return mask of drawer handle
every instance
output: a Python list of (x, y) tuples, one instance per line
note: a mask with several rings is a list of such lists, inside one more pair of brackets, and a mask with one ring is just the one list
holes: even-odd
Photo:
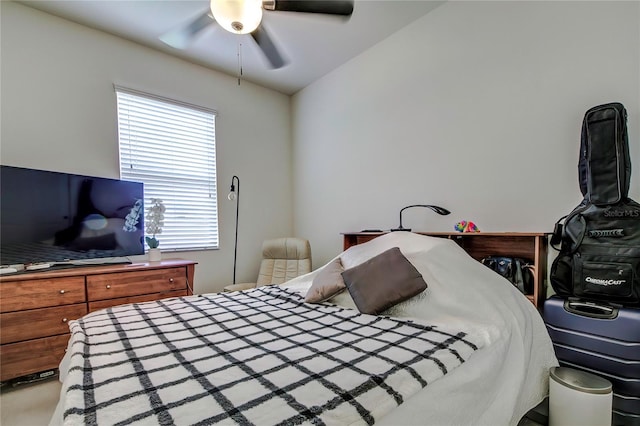
[(174, 281), (173, 277), (172, 279), (171, 277), (169, 280), (170, 283), (173, 283)]
[(110, 285), (106, 285), (106, 289), (110, 289), (112, 287)]
[(64, 323), (65, 323), (69, 320), (67, 318), (63, 318), (62, 321)]
[(65, 290), (60, 290), (59, 293), (61, 294), (65, 294)]

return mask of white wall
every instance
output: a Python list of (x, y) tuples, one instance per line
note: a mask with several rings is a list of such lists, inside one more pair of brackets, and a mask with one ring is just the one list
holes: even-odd
[[(115, 84), (212, 108), (217, 110), (217, 149), (220, 250), (164, 254), (164, 257), (181, 257), (197, 260), (195, 291), (199, 293), (219, 290), (232, 281), (235, 228), (235, 205), (227, 200), (232, 175), (239, 175), (241, 182), (240, 219), (237, 282), (254, 281), (257, 277), (262, 241), (266, 238), (292, 235), (290, 97), (245, 82), (238, 86), (235, 78), (197, 66), (156, 51), (52, 16), (15, 3), (2, 1), (1, 6), (1, 134), (0, 157), (1, 164), (115, 178), (119, 177), (116, 115)], [(141, 256), (131, 258), (138, 261), (146, 258)]]
[(442, 205), (453, 212), (443, 217), (425, 209), (406, 210), (403, 225), (421, 231), (451, 231), (458, 220), (473, 220), (483, 231), (552, 231), (555, 220), (567, 213), (582, 199), (576, 179), (581, 122), (587, 108), (615, 100), (624, 103), (629, 113), (630, 149), (635, 170), (630, 197), (640, 201), (640, 2), (461, 2), (448, 2), (296, 94), (293, 99), (294, 233), (310, 238), (317, 268), (343, 249), (340, 233), (371, 228), (389, 229), (398, 226), (398, 212), (405, 205), (421, 203)]

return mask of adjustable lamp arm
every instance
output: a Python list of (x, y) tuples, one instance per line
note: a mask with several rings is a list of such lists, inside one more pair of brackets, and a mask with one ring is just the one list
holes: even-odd
[(428, 208), (441, 215), (446, 215), (450, 214), (450, 211), (444, 208), (439, 206), (431, 205), (416, 204), (414, 205), (410, 205), (405, 207), (400, 210), (399, 217), (400, 222), (399, 223), (399, 227), (391, 230), (392, 231), (411, 231), (411, 228), (404, 228), (402, 224), (402, 215), (403, 211), (409, 208), (418, 207)]

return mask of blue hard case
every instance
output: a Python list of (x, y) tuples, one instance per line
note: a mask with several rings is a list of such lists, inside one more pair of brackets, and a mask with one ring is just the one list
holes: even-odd
[(640, 425), (640, 309), (624, 307), (575, 299), (553, 296), (545, 301), (543, 308), (543, 317), (553, 344), (556, 355), (561, 365), (567, 366), (596, 374), (611, 381), (613, 388), (614, 425)]

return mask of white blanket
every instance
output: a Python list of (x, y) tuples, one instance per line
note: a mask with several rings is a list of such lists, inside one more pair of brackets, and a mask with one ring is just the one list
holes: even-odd
[[(548, 370), (558, 364), (542, 319), (531, 303), (506, 280), (471, 258), (452, 241), (396, 231), (350, 249), (339, 255), (345, 268), (350, 268), (392, 247), (398, 247), (423, 276), (429, 287), (425, 292), (391, 309), (387, 313), (402, 318), (414, 319), (423, 324), (432, 324), (445, 330), (464, 330), (481, 349), (474, 352), (467, 361), (416, 393), (375, 423), (388, 425), (516, 425), (521, 417), (545, 397), (548, 390)], [(283, 285), (291, 291), (305, 294), (318, 270)], [(61, 423), (66, 390), (71, 382), (64, 380), (60, 404), (50, 424), (56, 425)], [(329, 301), (350, 308), (355, 307), (347, 291)], [(68, 354), (61, 366), (61, 380), (65, 377), (69, 360)]]
[[(530, 301), (505, 279), (472, 258), (452, 240), (404, 232), (392, 232), (366, 243), (352, 247), (339, 255), (346, 270), (392, 247), (398, 247), (423, 276), (428, 285), (427, 290), (420, 295), (391, 309), (387, 313), (403, 317), (418, 318), (429, 323), (461, 328), (484, 338), (484, 347), (459, 368), (421, 391), (383, 418), (378, 424), (391, 425), (516, 425), (525, 413), (542, 401), (548, 393), (548, 370), (558, 365), (549, 336), (541, 316)], [(319, 270), (288, 282), (289, 287), (304, 293)], [(331, 301), (347, 307), (355, 306), (348, 293), (343, 293)]]
[(430, 326), (413, 321), (365, 315), (353, 310), (332, 306), (307, 304), (299, 294), (279, 286), (267, 286), (250, 291), (199, 297), (195, 296), (111, 308), (90, 314), (70, 324), (73, 340), (64, 413), (64, 425), (123, 424), (199, 424), (288, 425), (292, 424), (361, 425), (372, 424), (413, 394), (458, 367), (481, 345), (481, 340), (458, 330)]

